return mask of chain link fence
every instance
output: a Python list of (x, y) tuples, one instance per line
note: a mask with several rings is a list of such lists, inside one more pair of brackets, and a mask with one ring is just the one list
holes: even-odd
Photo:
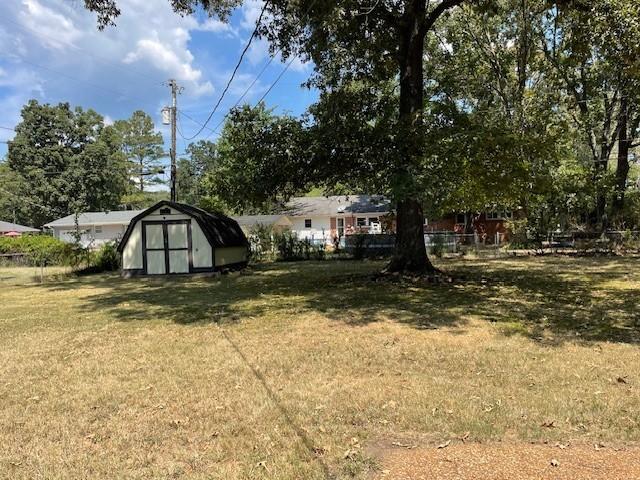
[(8, 254), (0, 254), (0, 287), (19, 285), (25, 285), (37, 283), (43, 283), (54, 280), (59, 279), (73, 271), (72, 267), (68, 266), (51, 265), (45, 260), (26, 253), (10, 253)]

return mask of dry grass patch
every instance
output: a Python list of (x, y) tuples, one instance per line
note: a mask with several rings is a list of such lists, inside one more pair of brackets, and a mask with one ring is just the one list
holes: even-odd
[(381, 264), (346, 262), (275, 264), (220, 279), (200, 278), (123, 280), (114, 276), (97, 276), (40, 285), (1, 288), (0, 295), (0, 478), (345, 478), (366, 476), (377, 464), (364, 447), (380, 438), (441, 441), (466, 435), (473, 441), (510, 439), (625, 443), (639, 440), (640, 404), (637, 367), (638, 345), (639, 259), (547, 259), (445, 262), (442, 266), (467, 280), (450, 285), (403, 285), (371, 282), (369, 277)]

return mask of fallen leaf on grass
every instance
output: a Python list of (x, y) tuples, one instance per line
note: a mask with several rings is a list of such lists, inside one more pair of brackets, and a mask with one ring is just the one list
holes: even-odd
[(403, 448), (412, 449), (413, 449), (417, 448), (417, 445), (406, 444), (399, 442), (392, 442), (392, 445), (395, 446)]
[(316, 456), (322, 456), (329, 450), (325, 447), (315, 447), (314, 446), (313, 451)]
[(344, 459), (352, 459), (356, 456), (357, 452), (358, 451), (353, 449), (349, 449), (347, 450), (346, 450), (343, 456)]
[(451, 440), (449, 440), (437, 446), (437, 449), (443, 449), (449, 446), (451, 442)]

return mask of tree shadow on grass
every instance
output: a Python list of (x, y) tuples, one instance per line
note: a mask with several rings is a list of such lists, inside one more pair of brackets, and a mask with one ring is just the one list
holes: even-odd
[(477, 262), (458, 262), (444, 266), (460, 280), (450, 284), (373, 282), (372, 274), (381, 268), (378, 262), (305, 262), (262, 265), (243, 273), (214, 278), (141, 278), (126, 280), (111, 276), (89, 277), (38, 288), (59, 289), (96, 288), (96, 293), (84, 297), (77, 307), (86, 312), (104, 312), (121, 321), (168, 320), (181, 324), (225, 323), (255, 318), (265, 321), (311, 313), (318, 313), (346, 325), (359, 326), (381, 321), (396, 321), (419, 329), (449, 327), (462, 330), (471, 317), (498, 323), (505, 334), (522, 333), (537, 341), (553, 344), (567, 341), (606, 341), (636, 343), (640, 341), (639, 329), (640, 279), (629, 274), (640, 265), (639, 259), (512, 259)]

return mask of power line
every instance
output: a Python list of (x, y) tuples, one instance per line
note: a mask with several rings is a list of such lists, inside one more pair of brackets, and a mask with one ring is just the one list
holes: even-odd
[[(204, 125), (199, 121), (195, 119), (186, 113), (182, 110), (179, 110), (178, 113), (195, 123), (200, 126), (203, 126), (208, 130), (212, 131), (213, 129)], [(182, 133), (179, 128), (179, 130), (180, 135), (183, 137), (184, 140), (184, 136)]]
[[(292, 56), (292, 57), (280, 73), (261, 97), (256, 103), (256, 105), (263, 101), (277, 84), (296, 58), (296, 56)], [(204, 138), (205, 141), (218, 131), (230, 114), (233, 109), (238, 105), (242, 97), (238, 101), (221, 120), (211, 132), (211, 133)]]
[(202, 126), (193, 136), (188, 137), (183, 137), (186, 141), (191, 140), (198, 136), (206, 127), (217, 110), (230, 86), (243, 60), (244, 56), (252, 44), (253, 39), (256, 35), (260, 26), (264, 14), (269, 3), (269, 0), (266, 0), (258, 18), (254, 29), (247, 43), (244, 48), (236, 65), (221, 95), (207, 119)]
[[(248, 93), (262, 75), (280, 52), (283, 48), (279, 47), (270, 58), (269, 60), (247, 88), (212, 131), (212, 132), (203, 139), (206, 140), (211, 137), (212, 134), (217, 132), (220, 127), (228, 117), (232, 110), (237, 107), (242, 100)], [(293, 56), (282, 71), (256, 104), (261, 103), (271, 91), (291, 65), (297, 56)], [(312, 8), (316, 4), (317, 0), (314, 0), (305, 11), (305, 15), (309, 13)]]
[(11, 131), (14, 131), (15, 133), (15, 128), (6, 127), (2, 126), (0, 126), (0, 129)]
[(1, 187), (0, 186), (0, 191), (1, 191), (8, 195), (26, 202), (32, 205), (40, 208), (50, 213), (60, 214), (64, 215), (65, 213), (58, 209), (43, 205), (33, 201), (24, 196), (11, 192)]

